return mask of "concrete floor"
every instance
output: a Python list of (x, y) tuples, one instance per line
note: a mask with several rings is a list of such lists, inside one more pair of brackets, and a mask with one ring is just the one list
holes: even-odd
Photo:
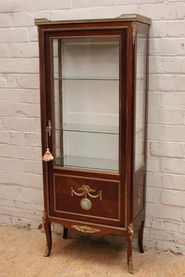
[(119, 277), (124, 276), (149, 277), (180, 277), (185, 276), (185, 257), (183, 256), (166, 253), (151, 251), (146, 251), (143, 255), (134, 250), (133, 256), (133, 260), (135, 272), (133, 276), (127, 272), (126, 256), (126, 250), (124, 245), (120, 247), (94, 241), (88, 238), (70, 238), (64, 241), (61, 235), (53, 234), (53, 245), (50, 257), (43, 257), (45, 246), (45, 234), (41, 232), (36, 232), (20, 229), (14, 227), (0, 226), (0, 276), (5, 277), (9, 276), (14, 277), (101, 277)]

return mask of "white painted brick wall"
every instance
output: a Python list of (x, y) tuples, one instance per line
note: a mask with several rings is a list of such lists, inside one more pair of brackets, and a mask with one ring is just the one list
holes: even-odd
[(139, 13), (152, 18), (152, 25), (150, 31), (149, 71), (148, 138), (147, 202), (144, 242), (145, 246), (161, 250), (170, 250), (177, 253), (185, 253), (185, 146), (184, 142), (185, 136), (185, 17), (185, 0), (85, 0), (58, 0), (54, 1), (32, 0), (28, 1), (22, 0), (9, 0), (1, 2), (0, 19), (0, 224), (15, 225), (25, 228), (37, 229), (41, 222), (43, 203), (40, 130), (39, 83), (39, 73), (37, 29), (34, 25), (34, 18), (47, 18), (51, 20), (116, 17), (123, 13)]

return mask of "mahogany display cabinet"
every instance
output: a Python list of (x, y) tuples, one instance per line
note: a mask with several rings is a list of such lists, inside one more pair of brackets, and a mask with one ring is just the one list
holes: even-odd
[(149, 18), (134, 14), (132, 15), (122, 15), (118, 18), (89, 20), (57, 21), (52, 21), (45, 19), (36, 19), (35, 23), (38, 28), (39, 40), (40, 74), (41, 126), (42, 136), (43, 168), (44, 202), (43, 223), (46, 235), (46, 256), (50, 255), (52, 243), (51, 223), (60, 223), (64, 228), (63, 238), (67, 238), (68, 229), (76, 233), (101, 236), (112, 233), (126, 236), (128, 269), (133, 274), (132, 252), (134, 232), (138, 232), (138, 240), (140, 252), (143, 252), (142, 240), (145, 216), (146, 147), (147, 90), (148, 50), (148, 35), (151, 22)]

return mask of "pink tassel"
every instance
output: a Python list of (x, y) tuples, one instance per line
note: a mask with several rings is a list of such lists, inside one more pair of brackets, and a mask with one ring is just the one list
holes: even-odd
[(42, 158), (43, 161), (48, 162), (54, 160), (54, 158), (49, 149), (48, 147), (43, 157)]

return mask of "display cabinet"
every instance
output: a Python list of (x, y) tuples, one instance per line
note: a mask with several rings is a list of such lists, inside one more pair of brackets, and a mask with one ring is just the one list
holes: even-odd
[(40, 61), (40, 88), (43, 165), (44, 202), (43, 224), (45, 228), (46, 238), (46, 256), (50, 255), (52, 242), (51, 229), (51, 222), (60, 223), (64, 228), (63, 238), (67, 238), (68, 229), (81, 234), (101, 236), (112, 233), (126, 236), (128, 269), (133, 274), (132, 252), (134, 232), (138, 232), (138, 239), (140, 252), (144, 252), (142, 242), (145, 213), (146, 148), (147, 89), (147, 68), (148, 40), (149, 27), (151, 22), (149, 18), (135, 14), (133, 15), (122, 15), (118, 18), (108, 19), (63, 21), (50, 21), (46, 19), (36, 19), (34, 24), (38, 25)]

